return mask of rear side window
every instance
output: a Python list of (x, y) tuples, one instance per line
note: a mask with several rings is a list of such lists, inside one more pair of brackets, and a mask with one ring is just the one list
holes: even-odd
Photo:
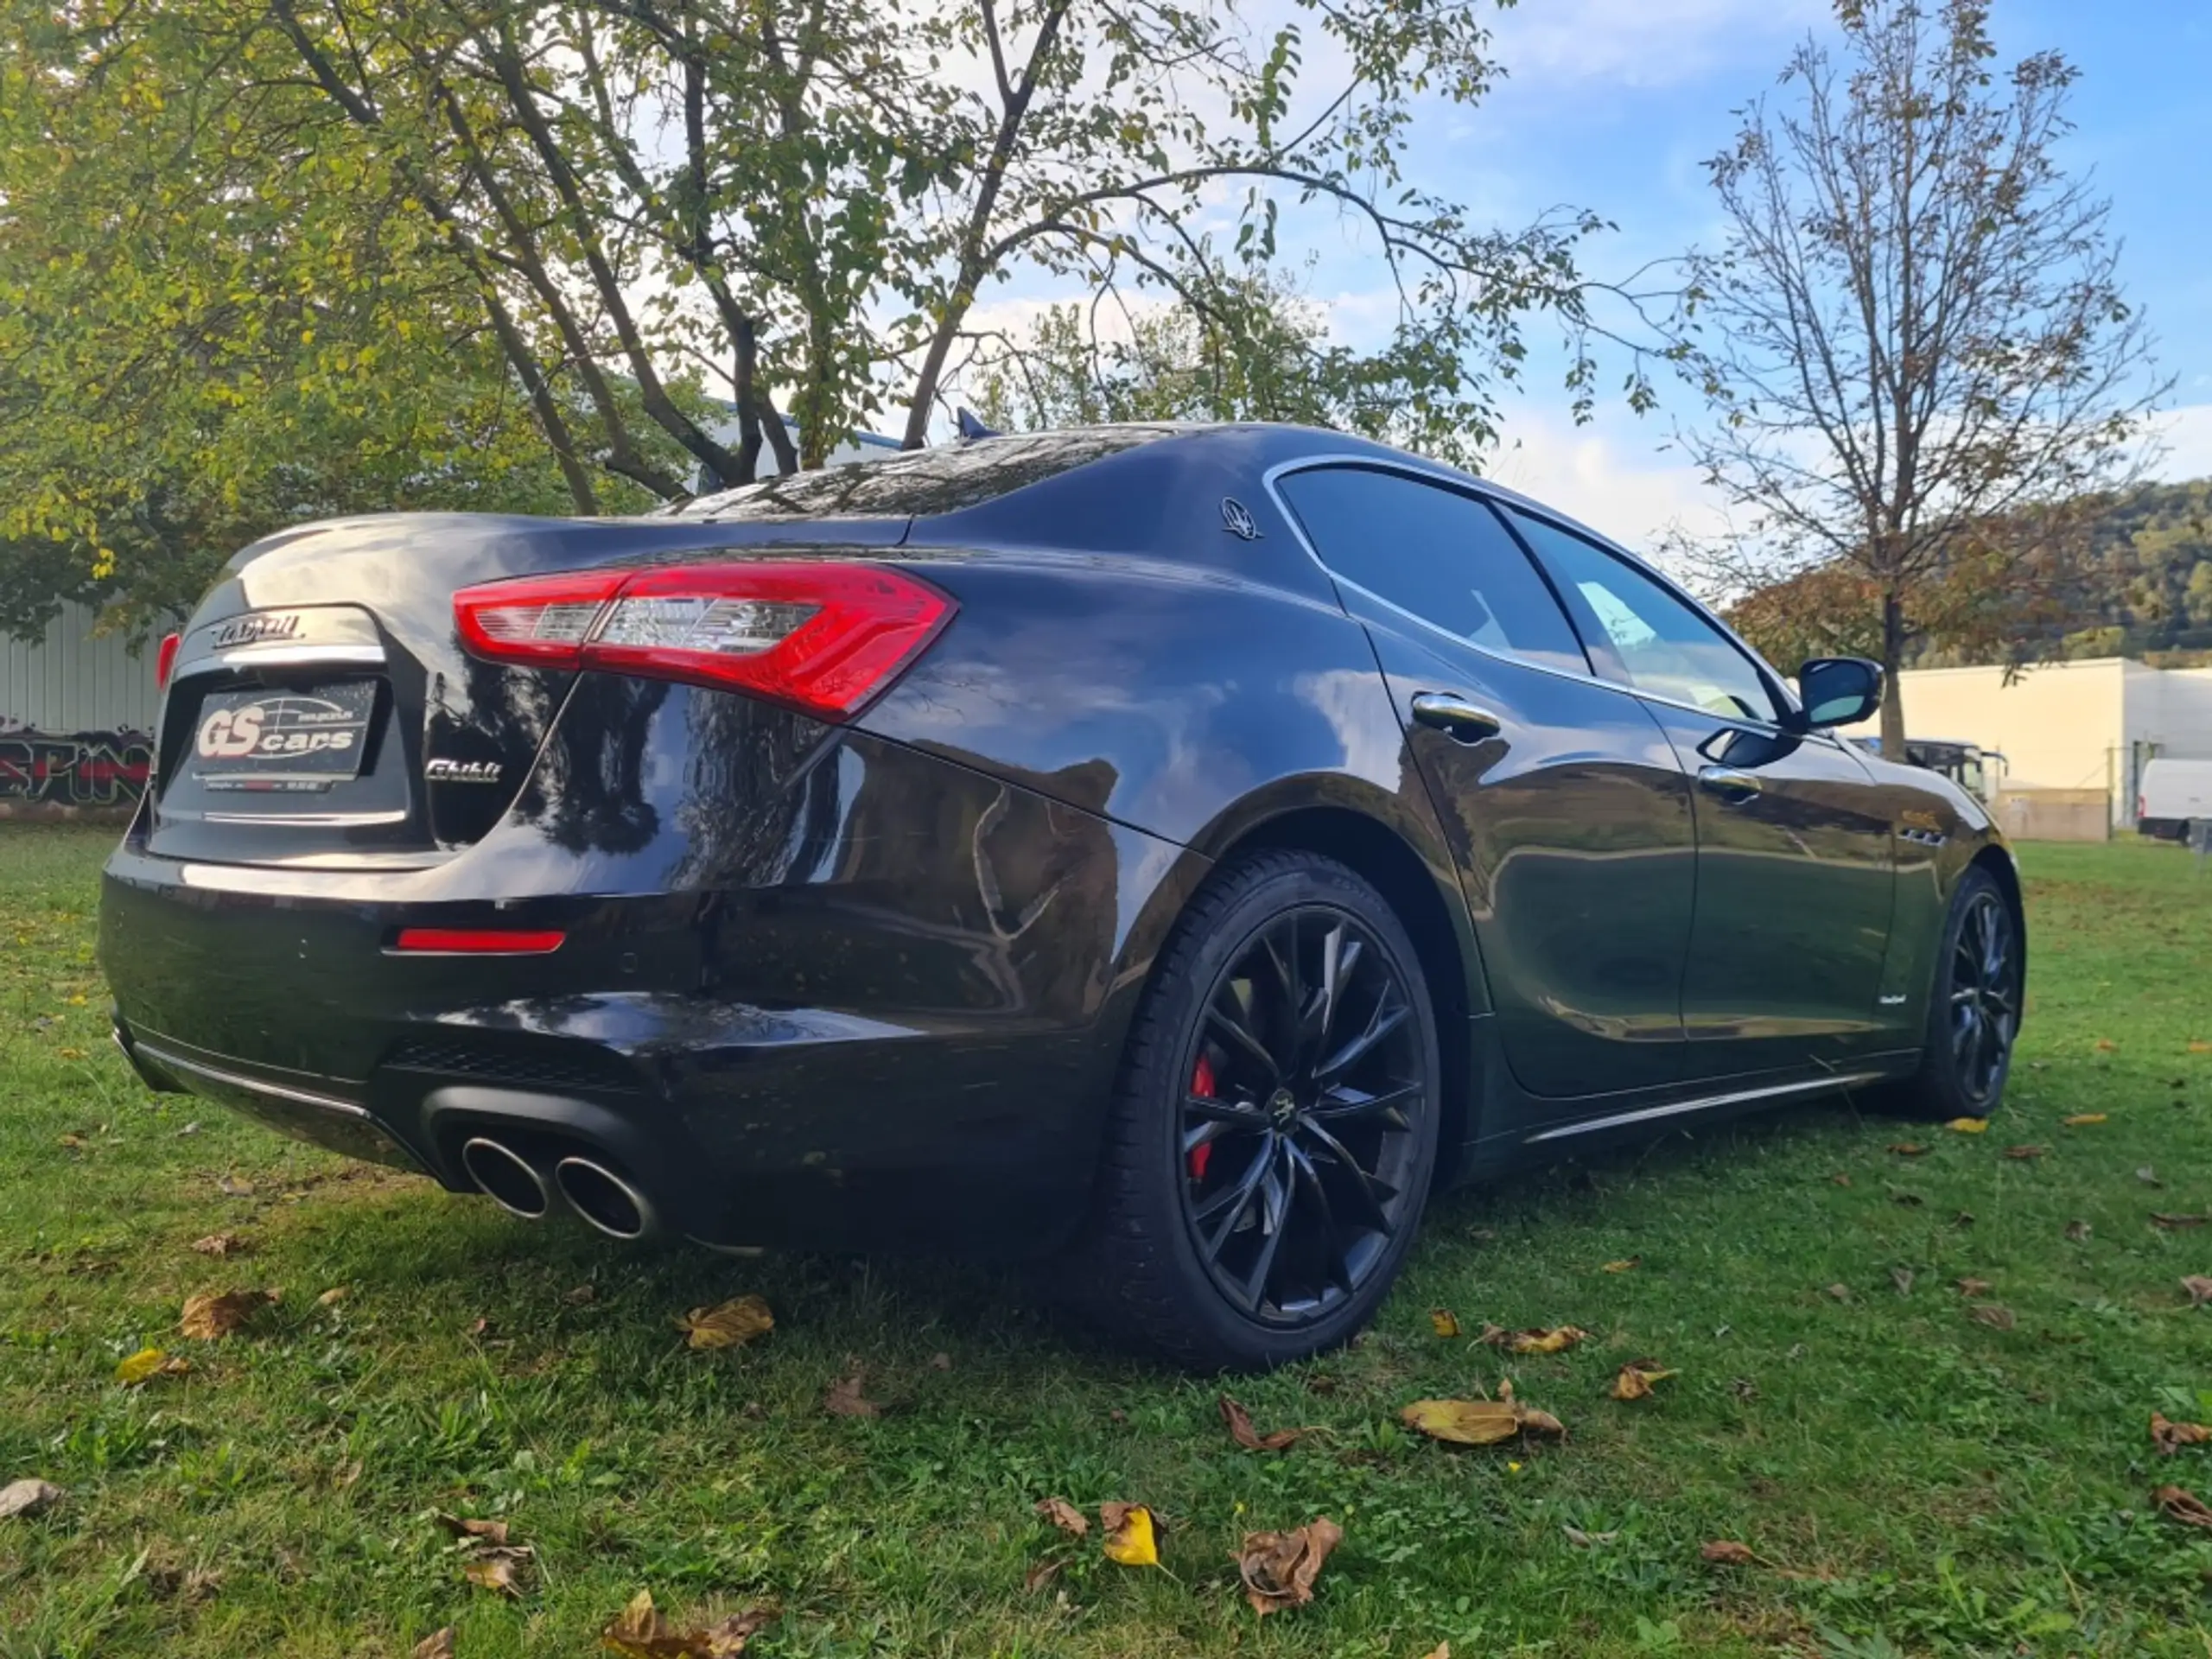
[(1747, 717), (1771, 722), (1779, 712), (1766, 680), (1747, 655), (1712, 620), (1631, 564), (1580, 537), (1515, 511), (1513, 522), (1582, 614), (1586, 631), (1611, 645), (1632, 686), (1656, 696), (1706, 710), (1726, 718)]
[(1590, 671), (1579, 639), (1541, 576), (1485, 504), (1461, 493), (1393, 473), (1357, 467), (1303, 470), (1280, 479), (1278, 487), (1328, 569), (1339, 578), (1457, 639), (1490, 651), (1579, 673)]

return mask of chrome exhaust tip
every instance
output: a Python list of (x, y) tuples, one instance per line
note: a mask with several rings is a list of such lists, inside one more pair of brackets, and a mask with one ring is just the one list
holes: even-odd
[(461, 1164), (480, 1190), (508, 1211), (524, 1219), (542, 1219), (550, 1210), (551, 1198), (543, 1178), (529, 1161), (504, 1144), (483, 1136), (467, 1140), (461, 1151)]
[(658, 1228), (658, 1217), (650, 1201), (636, 1187), (601, 1164), (584, 1157), (572, 1156), (562, 1158), (554, 1167), (554, 1180), (563, 1198), (583, 1221), (607, 1236), (624, 1241), (638, 1240)]

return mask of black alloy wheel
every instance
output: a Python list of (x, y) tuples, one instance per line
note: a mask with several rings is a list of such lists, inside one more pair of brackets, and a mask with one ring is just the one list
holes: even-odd
[(1974, 866), (1963, 873), (1954, 893), (1934, 963), (1925, 1037), (1917, 1071), (1878, 1094), (1877, 1101), (1904, 1116), (1928, 1120), (1989, 1116), (2000, 1103), (2023, 1014), (2024, 952), (2019, 918), (2006, 894), (1989, 870)]
[(2001, 1091), (2018, 1021), (2019, 990), (2013, 921), (2003, 898), (1992, 887), (1983, 887), (1969, 897), (1955, 938), (1950, 970), (1949, 1052), (1961, 1098), (1987, 1109)]
[(1191, 903), (1160, 954), (1132, 1026), (1103, 1164), (1098, 1214), (1077, 1250), (1071, 1286), (1102, 1321), (1196, 1370), (1260, 1370), (1303, 1357), (1348, 1340), (1380, 1306), (1415, 1234), (1436, 1164), (1442, 1113), (1437, 1020), (1418, 955), (1400, 918), (1373, 886), (1349, 868), (1317, 854), (1281, 849), (1251, 855), (1218, 868)]
[(1417, 1142), (1412, 1115), (1423, 1110), (1429, 1091), (1408, 993), (1401, 970), (1357, 916), (1327, 906), (1285, 910), (1263, 925), (1218, 975), (1203, 1006), (1180, 1112), (1181, 1216), (1211, 1280), (1236, 1308), (1262, 1323), (1289, 1329), (1313, 1324), (1356, 1294), (1379, 1267), (1400, 1228), (1406, 1224)]

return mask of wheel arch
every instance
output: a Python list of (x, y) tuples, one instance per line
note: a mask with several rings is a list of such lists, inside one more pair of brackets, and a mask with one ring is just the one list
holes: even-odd
[(1266, 849), (1301, 851), (1334, 859), (1370, 882), (1390, 906), (1412, 940), (1434, 1006), (1439, 1037), (1442, 1109), (1436, 1179), (1440, 1186), (1454, 1179), (1476, 1126), (1476, 1082), (1471, 1022), (1487, 1008), (1487, 994), (1456, 878), (1426, 859), (1403, 833), (1383, 820), (1347, 805), (1332, 804), (1287, 808), (1248, 823), (1214, 855), (1219, 863)]
[[(2024, 986), (2029, 961), (2029, 940), (2023, 891), (2016, 862), (2008, 848), (1997, 841), (1986, 841), (1969, 861), (1967, 868), (1984, 869), (1994, 880), (2010, 910), (2018, 942), (2021, 982)], [(2021, 1013), (2024, 1015), (2024, 998)]]

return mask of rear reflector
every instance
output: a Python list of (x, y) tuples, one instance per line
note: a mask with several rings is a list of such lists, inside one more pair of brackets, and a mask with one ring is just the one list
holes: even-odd
[(171, 632), (164, 636), (158, 647), (156, 664), (157, 690), (165, 690), (172, 672), (181, 642), (181, 633)]
[(953, 614), (954, 601), (925, 582), (890, 567), (847, 563), (779, 561), (690, 565), (524, 578), (464, 588), (454, 596), (456, 627), (467, 651), (486, 659), (682, 681), (742, 692), (832, 721), (847, 718), (887, 687), (926, 647)]
[(398, 952), (432, 954), (543, 954), (553, 951), (563, 943), (565, 934), (559, 931), (535, 930), (402, 928), (392, 948)]

